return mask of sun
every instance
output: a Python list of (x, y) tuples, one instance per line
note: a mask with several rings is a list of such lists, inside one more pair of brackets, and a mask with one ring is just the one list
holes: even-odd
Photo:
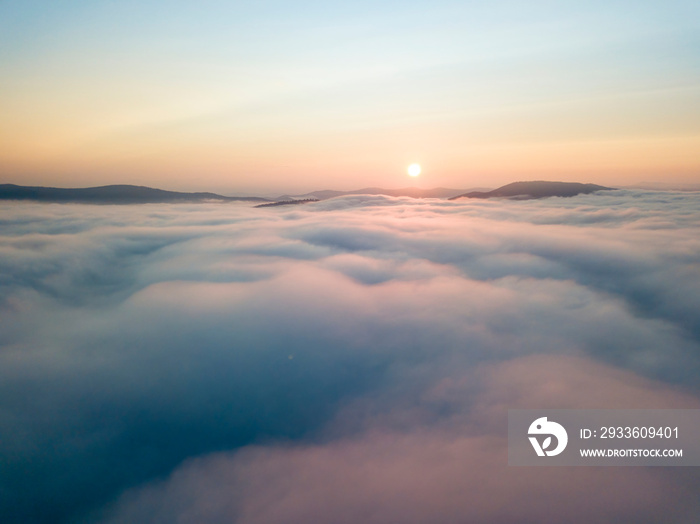
[(416, 177), (420, 175), (421, 171), (421, 167), (419, 164), (415, 163), (408, 166), (408, 174), (413, 177)]

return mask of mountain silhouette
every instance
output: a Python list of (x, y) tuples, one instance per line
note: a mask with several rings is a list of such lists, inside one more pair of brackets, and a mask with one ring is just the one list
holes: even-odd
[(462, 194), (449, 198), (449, 200), (455, 200), (463, 197), (484, 199), (491, 198), (534, 199), (557, 196), (562, 197), (571, 197), (580, 194), (587, 194), (603, 190), (612, 190), (613, 188), (587, 183), (589, 184), (566, 182), (544, 181), (524, 181), (511, 183), (494, 190), (485, 192), (479, 191), (475, 191)]
[(258, 197), (229, 197), (207, 192), (199, 192), (193, 193), (169, 191), (142, 186), (126, 185), (113, 185), (85, 188), (61, 188), (34, 186), (20, 186), (12, 184), (0, 184), (0, 200), (25, 200), (45, 202), (63, 202), (109, 204), (162, 203), (179, 203), (213, 201), (237, 201), (268, 202), (269, 199)]
[(291, 200), (279, 200), (274, 202), (270, 202), (259, 204), (253, 207), (259, 208), (266, 207), (276, 207), (281, 206), (296, 205), (310, 203), (319, 201), (318, 199), (310, 198), (309, 199)]
[(396, 197), (433, 198), (455, 200), (461, 198), (492, 198), (533, 199), (554, 196), (568, 197), (612, 188), (591, 184), (544, 181), (528, 181), (511, 183), (491, 191), (464, 190), (444, 188), (423, 189), (412, 187), (397, 189), (388, 189), (372, 187), (348, 191), (324, 190), (316, 191), (301, 195), (283, 195), (276, 198), (226, 196), (209, 192), (179, 192), (132, 185), (112, 185), (84, 188), (62, 188), (35, 186), (21, 186), (13, 184), (0, 184), (0, 200), (20, 200), (44, 202), (69, 203), (118, 204), (224, 202), (241, 201), (265, 203), (280, 202), (287, 204), (302, 201), (324, 200), (341, 196), (366, 194), (371, 195), (384, 195)]
[(341, 196), (366, 194), (371, 195), (383, 195), (397, 197), (405, 196), (415, 198), (448, 198), (460, 195), (468, 190), (458, 189), (443, 188), (423, 189), (414, 187), (410, 187), (398, 189), (388, 189), (376, 187), (369, 187), (361, 189), (348, 191), (326, 190), (315, 191), (301, 195), (283, 195), (277, 198), (277, 200), (291, 200), (313, 198), (323, 200)]

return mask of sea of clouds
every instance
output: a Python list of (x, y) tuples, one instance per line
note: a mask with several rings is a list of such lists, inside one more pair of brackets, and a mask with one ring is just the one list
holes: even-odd
[(528, 201), (418, 200), (377, 196), (350, 196), (299, 206), (256, 209), (248, 204), (99, 206), (60, 204), (1, 203), (0, 208), (0, 516), (3, 523), (230, 523), (253, 524), (340, 523), (693, 523), (700, 514), (700, 475), (695, 468), (508, 468), (506, 438), (508, 408), (700, 408), (700, 193), (617, 191), (602, 194)]

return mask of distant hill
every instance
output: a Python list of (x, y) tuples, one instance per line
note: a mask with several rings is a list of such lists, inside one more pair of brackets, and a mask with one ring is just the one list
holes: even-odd
[(20, 200), (46, 202), (64, 202), (104, 204), (171, 203), (188, 203), (217, 201), (222, 202), (243, 201), (265, 203), (272, 203), (276, 202), (280, 205), (328, 199), (340, 196), (368, 194), (369, 195), (384, 195), (396, 197), (433, 198), (455, 200), (462, 197), (473, 198), (496, 198), (529, 199), (556, 196), (568, 197), (579, 194), (612, 189), (607, 187), (591, 184), (542, 181), (512, 183), (491, 191), (464, 190), (444, 188), (422, 189), (413, 187), (398, 189), (388, 189), (372, 187), (349, 191), (322, 190), (300, 195), (285, 195), (275, 198), (225, 196), (209, 192), (197, 192), (193, 193), (170, 191), (141, 186), (127, 185), (113, 185), (85, 188), (60, 188), (33, 186), (22, 186), (11, 184), (0, 184), (0, 200)]
[(282, 195), (275, 200), (293, 200), (307, 198), (313, 198), (323, 200), (340, 196), (367, 194), (370, 195), (384, 195), (397, 197), (405, 196), (415, 198), (448, 198), (460, 195), (469, 190), (443, 188), (423, 189), (412, 187), (397, 189), (387, 189), (375, 187), (369, 187), (362, 189), (347, 191), (324, 190), (316, 191), (301, 195)]
[(562, 197), (571, 197), (580, 194), (587, 194), (603, 190), (612, 190), (613, 188), (592, 184), (545, 181), (526, 181), (508, 184), (497, 189), (485, 192), (479, 191), (475, 191), (462, 194), (449, 198), (451, 200), (455, 200), (463, 197), (484, 199), (491, 198), (533, 199), (557, 196)]
[(259, 208), (264, 207), (272, 207), (292, 205), (296, 205), (309, 203), (313, 202), (317, 202), (320, 200), (311, 198), (310, 199), (294, 200), (282, 200), (273, 202), (269, 202), (257, 205), (253, 207)]
[(200, 192), (192, 193), (169, 191), (142, 186), (126, 185), (114, 185), (86, 188), (59, 188), (32, 186), (20, 186), (12, 184), (0, 184), (0, 200), (25, 200), (45, 202), (63, 202), (109, 204), (162, 203), (179, 203), (213, 201), (236, 201), (269, 202), (269, 199), (258, 197), (229, 197), (207, 192)]

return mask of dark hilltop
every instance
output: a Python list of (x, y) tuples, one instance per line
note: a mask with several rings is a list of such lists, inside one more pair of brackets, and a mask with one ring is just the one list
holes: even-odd
[(266, 207), (272, 207), (292, 205), (296, 205), (309, 203), (313, 202), (317, 202), (320, 200), (312, 198), (296, 200), (282, 200), (260, 204), (253, 206), (257, 208)]
[(439, 188), (427, 189), (423, 189), (415, 187), (411, 187), (396, 189), (390, 189), (375, 187), (362, 188), (362, 189), (346, 191), (330, 190), (325, 190), (315, 191), (301, 195), (283, 195), (277, 198), (277, 200), (292, 200), (313, 198), (323, 200), (340, 196), (357, 195), (383, 195), (395, 197), (428, 198), (448, 198), (457, 196), (463, 194), (467, 190), (461, 189)]
[(472, 190), (468, 191), (444, 188), (424, 189), (417, 188), (387, 189), (374, 187), (350, 191), (323, 190), (295, 196), (285, 195), (275, 198), (227, 196), (209, 192), (179, 192), (132, 185), (113, 185), (84, 188), (63, 188), (32, 186), (21, 186), (13, 184), (0, 184), (0, 200), (12, 200), (65, 203), (111, 204), (174, 203), (230, 202), (238, 201), (256, 203), (261, 207), (291, 205), (311, 202), (349, 195), (383, 195), (397, 197), (402, 196), (416, 198), (433, 198), (454, 200), (462, 198), (505, 198), (518, 200), (543, 198), (552, 196), (567, 197), (614, 189), (594, 184), (544, 181), (514, 182), (491, 191)]
[(230, 197), (208, 192), (199, 192), (193, 193), (169, 191), (142, 186), (126, 185), (113, 185), (85, 188), (61, 188), (34, 186), (22, 186), (11, 184), (0, 184), (0, 200), (24, 200), (45, 202), (70, 203), (116, 204), (157, 203), (190, 203), (210, 201), (219, 201), (223, 202), (236, 201), (269, 202), (269, 199), (258, 197)]
[(559, 197), (571, 197), (580, 194), (587, 194), (603, 190), (612, 190), (613, 188), (588, 183), (588, 184), (568, 182), (540, 181), (526, 181), (524, 182), (517, 182), (508, 184), (494, 190), (485, 192), (479, 191), (474, 191), (449, 198), (449, 200), (455, 200), (464, 197), (486, 199), (491, 198), (530, 199), (534, 199), (558, 196)]

